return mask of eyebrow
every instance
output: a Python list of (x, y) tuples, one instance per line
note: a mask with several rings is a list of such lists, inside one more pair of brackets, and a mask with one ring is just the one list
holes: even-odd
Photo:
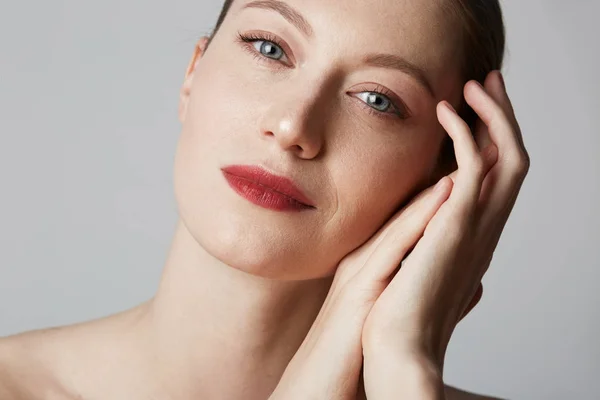
[[(364, 64), (372, 66), (399, 70), (409, 75), (415, 79), (419, 85), (423, 87), (431, 97), (435, 98), (434, 90), (423, 69), (415, 65), (404, 58), (397, 55), (377, 53), (367, 55), (363, 60)], [(249, 8), (259, 8), (274, 11), (280, 14), (306, 36), (311, 37), (315, 34), (311, 25), (298, 10), (284, 2), (276, 0), (254, 0), (244, 5), (240, 11)]]
[(281, 1), (273, 0), (256, 0), (246, 4), (242, 9), (253, 8), (260, 8), (275, 11), (279, 13), (306, 36), (311, 38), (313, 35), (313, 28), (303, 16), (301, 13), (289, 5)]
[(434, 90), (424, 71), (419, 67), (413, 64), (404, 58), (397, 55), (389, 54), (379, 54), (368, 54), (363, 60), (364, 63), (371, 66), (395, 69), (399, 70), (413, 77), (428, 93), (431, 97), (435, 98)]

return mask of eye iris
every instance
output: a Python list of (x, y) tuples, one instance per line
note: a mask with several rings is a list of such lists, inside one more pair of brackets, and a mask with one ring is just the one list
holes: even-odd
[(385, 111), (389, 106), (389, 101), (383, 97), (377, 94), (373, 93), (368, 96), (367, 101), (371, 104), (375, 106), (378, 110)]
[[(267, 56), (274, 58), (278, 58), (282, 55), (278, 55), (278, 52), (282, 52), (280, 48), (272, 43), (267, 41), (263, 41), (263, 43), (261, 46), (260, 51)], [(273, 54), (273, 51), (275, 51), (275, 54)]]

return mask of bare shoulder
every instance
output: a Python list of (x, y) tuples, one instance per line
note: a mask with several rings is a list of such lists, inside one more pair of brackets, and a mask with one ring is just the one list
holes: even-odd
[(136, 308), (104, 317), (62, 326), (33, 330), (5, 337), (0, 337), (0, 400), (71, 400), (91, 397), (90, 393), (107, 388), (102, 377), (114, 371), (113, 364), (125, 357), (122, 350), (129, 347), (138, 338), (133, 333), (126, 337), (122, 333), (131, 331), (144, 308)]
[(3, 339), (0, 339), (0, 399), (14, 400), (18, 400), (23, 397), (18, 394), (15, 385), (14, 379), (12, 375), (10, 356), (8, 353), (8, 349)]
[(468, 392), (449, 385), (445, 385), (445, 390), (446, 400), (508, 400), (502, 398)]
[(0, 400), (31, 400), (40, 399), (65, 400), (72, 398), (64, 393), (58, 381), (53, 373), (50, 348), (62, 329), (58, 328), (51, 328), (25, 332), (0, 338)]
[(27, 379), (27, 375), (33, 371), (27, 366), (32, 366), (33, 362), (28, 360), (29, 356), (26, 350), (30, 344), (30, 340), (31, 335), (25, 334), (20, 334), (11, 336), (0, 338), (0, 399), (16, 400), (25, 399), (32, 394), (28, 392), (23, 382)]

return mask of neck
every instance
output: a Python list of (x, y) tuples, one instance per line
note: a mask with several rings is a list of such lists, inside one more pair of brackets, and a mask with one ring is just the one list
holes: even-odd
[(141, 324), (147, 335), (153, 362), (160, 367), (160, 381), (167, 382), (163, 390), (192, 395), (201, 395), (205, 398), (248, 398), (243, 392), (256, 394), (256, 398), (267, 398), (276, 385), (284, 370), (307, 334), (325, 299), (333, 277), (301, 281), (278, 281), (252, 275), (226, 265), (211, 255), (194, 239), (181, 220), (179, 220), (157, 294), (146, 306), (148, 311)]

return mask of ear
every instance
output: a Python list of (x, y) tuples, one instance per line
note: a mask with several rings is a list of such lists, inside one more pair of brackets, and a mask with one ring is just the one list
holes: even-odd
[(205, 52), (210, 39), (208, 36), (202, 36), (195, 46), (193, 55), (187, 67), (183, 84), (180, 91), (179, 112), (179, 119), (183, 124), (187, 111), (193, 80), (199, 60)]

